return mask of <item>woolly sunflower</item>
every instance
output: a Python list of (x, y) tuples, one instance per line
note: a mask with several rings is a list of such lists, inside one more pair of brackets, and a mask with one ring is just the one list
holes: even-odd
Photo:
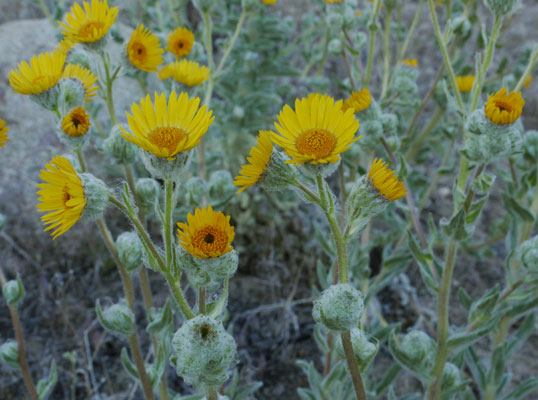
[(132, 115), (127, 114), (129, 126), (132, 134), (120, 127), (122, 131), (122, 135), (126, 140), (159, 157), (166, 158), (171, 161), (180, 153), (190, 150), (198, 144), (202, 136), (206, 133), (214, 118), (211, 110), (207, 111), (206, 105), (199, 108), (200, 99), (196, 97), (189, 99), (188, 93), (181, 93), (178, 97), (173, 90), (167, 103), (165, 93), (158, 95), (156, 92), (154, 104), (148, 94), (146, 98), (141, 99), (140, 104), (133, 104), (131, 108)]
[(485, 113), (488, 119), (495, 124), (510, 124), (515, 122), (521, 116), (525, 101), (522, 97), (520, 92), (512, 92), (508, 94), (506, 88), (503, 88), (496, 93), (490, 96), (485, 106)]
[(178, 223), (177, 235), (179, 244), (189, 253), (193, 256), (199, 258), (215, 258), (223, 255), (233, 250), (231, 244), (235, 236), (234, 227), (230, 225), (230, 216), (226, 216), (221, 212), (214, 212), (210, 205), (208, 208), (196, 209), (194, 215), (188, 214), (187, 219), (187, 223)]
[(189, 54), (192, 49), (194, 42), (194, 35), (188, 28), (180, 27), (169, 34), (167, 42), (166, 50), (174, 54), (179, 58), (184, 57)]
[(66, 23), (58, 21), (62, 28), (62, 32), (65, 37), (75, 43), (92, 43), (101, 40), (107, 33), (115, 21), (118, 14), (118, 7), (109, 8), (107, 1), (92, 0), (91, 3), (83, 1), (83, 9), (77, 2), (72, 6), (69, 13), (66, 16)]
[(71, 80), (76, 82), (83, 87), (84, 91), (84, 97), (86, 102), (90, 102), (96, 94), (98, 88), (96, 84), (97, 82), (97, 78), (90, 70), (80, 66), (76, 64), (68, 64), (65, 68), (61, 78), (63, 80)]
[(40, 218), (46, 226), (45, 232), (54, 229), (51, 235), (54, 239), (69, 230), (80, 218), (85, 207), (86, 203), (82, 181), (69, 161), (64, 157), (56, 156), (46, 165), (46, 169), (41, 171), (40, 178), (46, 183), (41, 183), (37, 185), (40, 190), (37, 192), (40, 203), (36, 206), (40, 212), (48, 212)]
[(474, 84), (475, 79), (475, 75), (470, 75), (466, 76), (457, 76), (456, 79), (458, 90), (463, 93), (466, 93), (471, 91)]
[(372, 184), (382, 196), (388, 200), (397, 200), (407, 195), (407, 192), (403, 182), (398, 182), (398, 177), (393, 170), (392, 171), (382, 159), (374, 159), (374, 161), (367, 176)]
[(265, 172), (267, 165), (271, 158), (271, 154), (273, 153), (273, 146), (270, 137), (270, 132), (266, 131), (260, 131), (256, 146), (253, 146), (247, 159), (250, 164), (244, 165), (239, 172), (239, 176), (234, 179), (234, 186), (240, 186), (239, 193), (256, 184)]
[(126, 46), (128, 58), (131, 64), (142, 71), (151, 72), (156, 71), (158, 66), (162, 64), (163, 60), (162, 54), (165, 52), (160, 46), (160, 42), (157, 36), (142, 24), (134, 30)]
[(348, 109), (352, 109), (354, 113), (358, 113), (365, 110), (369, 108), (372, 102), (372, 98), (370, 92), (366, 88), (352, 93), (349, 98), (344, 101), (342, 108), (343, 111), (347, 111)]
[(160, 70), (158, 74), (159, 79), (164, 80), (171, 78), (184, 85), (190, 87), (199, 85), (205, 82), (210, 77), (210, 70), (205, 66), (200, 66), (200, 64), (196, 62), (183, 59), (184, 60), (179, 60), (167, 65)]
[(0, 148), (5, 146), (9, 140), (7, 133), (9, 129), (6, 125), (6, 123), (4, 120), (0, 119)]
[(35, 95), (40, 94), (54, 87), (61, 77), (65, 62), (65, 54), (58, 52), (52, 52), (50, 53), (45, 53), (32, 57), (29, 64), (25, 62), (18, 63), (17, 70), (12, 70), (9, 74), (9, 82), (16, 93), (27, 95)]
[(61, 124), (63, 132), (67, 135), (71, 137), (78, 137), (82, 136), (87, 133), (91, 124), (90, 121), (90, 117), (84, 108), (79, 106), (72, 109), (62, 120)]
[(271, 132), (272, 141), (283, 148), (290, 159), (286, 163), (302, 164), (307, 163), (316, 164), (337, 163), (340, 159), (340, 154), (348, 150), (353, 142), (357, 141), (361, 137), (354, 137), (359, 127), (359, 123), (355, 118), (352, 110), (342, 111), (342, 101), (335, 102), (333, 98), (326, 95), (318, 95), (305, 98), (295, 101), (295, 110), (286, 105), (279, 115), (275, 127), (281, 135)]
[(417, 59), (405, 59), (402, 61), (402, 65), (406, 66), (411, 67), (417, 68), (418, 67), (418, 63)]

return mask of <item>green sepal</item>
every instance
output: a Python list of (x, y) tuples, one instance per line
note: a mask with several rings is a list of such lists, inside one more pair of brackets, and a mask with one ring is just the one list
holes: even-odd
[(39, 400), (43, 400), (47, 399), (52, 392), (58, 380), (58, 374), (56, 364), (54, 360), (52, 360), (48, 377), (39, 380), (36, 387), (38, 395)]

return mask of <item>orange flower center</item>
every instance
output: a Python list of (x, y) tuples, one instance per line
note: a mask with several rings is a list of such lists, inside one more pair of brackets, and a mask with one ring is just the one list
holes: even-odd
[(69, 192), (69, 188), (67, 184), (62, 188), (63, 200), (63, 204), (66, 209), (73, 208), (67, 205), (68, 202), (71, 198), (71, 196)]
[(503, 101), (497, 100), (495, 102), (495, 106), (502, 111), (505, 111), (510, 113), (514, 111), (513, 107), (509, 104)]
[(183, 129), (175, 127), (159, 127), (150, 132), (148, 136), (148, 140), (155, 145), (161, 149), (165, 148), (168, 149), (169, 153), (172, 154), (180, 143), (187, 139), (188, 135)]
[(214, 226), (208, 225), (196, 231), (192, 240), (193, 246), (203, 252), (204, 254), (209, 255), (214, 252), (224, 253), (228, 245), (228, 238), (225, 231), (222, 230)]
[(83, 38), (87, 38), (92, 36), (96, 33), (96, 37), (99, 31), (104, 28), (104, 23), (100, 21), (92, 21), (83, 25), (80, 29), (78, 33), (79, 36)]
[(182, 49), (186, 46), (185, 42), (181, 41), (178, 41), (177, 44), (176, 44), (179, 50), (184, 50)]
[(142, 62), (146, 59), (146, 55), (147, 53), (146, 48), (143, 44), (136, 42), (131, 45), (131, 56), (136, 60), (140, 62)]
[(315, 128), (302, 133), (296, 140), (296, 149), (302, 154), (311, 156), (315, 156), (316, 159), (324, 158), (329, 156), (335, 148), (337, 142), (335, 136), (330, 132), (324, 129)]

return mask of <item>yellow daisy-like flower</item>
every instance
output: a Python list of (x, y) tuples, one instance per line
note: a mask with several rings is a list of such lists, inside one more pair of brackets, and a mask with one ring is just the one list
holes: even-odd
[(402, 61), (402, 65), (406, 66), (411, 67), (417, 68), (418, 67), (418, 63), (417, 59), (405, 59)]
[(278, 120), (279, 124), (275, 123), (276, 128), (281, 135), (271, 132), (271, 138), (274, 143), (282, 147), (290, 158), (286, 163), (302, 164), (307, 163), (316, 164), (335, 163), (340, 160), (340, 154), (349, 149), (352, 143), (359, 139), (354, 137), (359, 127), (359, 123), (356, 119), (352, 110), (342, 111), (342, 101), (335, 102), (333, 98), (326, 95), (318, 95), (305, 98), (295, 101), (295, 110), (286, 105), (279, 115)]
[(234, 180), (234, 186), (240, 186), (239, 193), (256, 184), (264, 173), (267, 165), (271, 158), (271, 155), (273, 151), (273, 146), (271, 142), (269, 131), (260, 131), (256, 146), (253, 146), (247, 159), (250, 164), (244, 165), (239, 172), (239, 174)]
[(324, 1), (328, 4), (341, 3), (345, 1), (346, 0), (326, 0)]
[(141, 70), (148, 72), (156, 71), (158, 66), (162, 64), (163, 60), (162, 54), (165, 52), (160, 46), (160, 42), (157, 36), (142, 24), (134, 30), (126, 47), (128, 58), (132, 65)]
[(527, 89), (532, 85), (532, 81), (533, 81), (532, 75), (528, 75), (525, 79), (524, 83), (523, 84), (523, 88)]
[(85, 101), (88, 102), (92, 101), (92, 99), (96, 94), (98, 87), (96, 84), (97, 82), (97, 77), (89, 70), (76, 64), (68, 64), (65, 68), (61, 78), (68, 80), (73, 80), (77, 82), (83, 86), (85, 94)]
[(261, 0), (263, 4), (268, 5), (273, 5), (277, 3), (277, 0)]
[(84, 108), (80, 106), (73, 108), (63, 119), (61, 125), (64, 133), (71, 137), (78, 137), (82, 136), (87, 133), (91, 124), (90, 121), (90, 117)]
[(516, 121), (521, 116), (525, 101), (522, 97), (520, 92), (511, 92), (509, 95), (506, 88), (503, 88), (495, 94), (492, 94), (489, 98), (485, 106), (485, 113), (488, 119), (495, 124), (510, 124)]
[(69, 39), (64, 38), (64, 39), (59, 42), (55, 50), (59, 52), (67, 55), (75, 45), (75, 44), (76, 43)]
[(19, 63), (16, 70), (12, 70), (9, 74), (9, 82), (16, 93), (27, 95), (35, 95), (40, 94), (54, 87), (61, 77), (65, 62), (65, 54), (58, 52), (52, 52), (50, 53), (45, 53), (32, 57), (30, 64), (23, 62)]
[(210, 77), (210, 70), (205, 66), (200, 66), (200, 64), (196, 62), (184, 59), (182, 60), (178, 60), (162, 68), (158, 74), (159, 79), (163, 80), (171, 78), (182, 84), (190, 87), (199, 85), (205, 82)]
[(365, 110), (369, 108), (372, 102), (372, 98), (370, 92), (366, 88), (352, 93), (349, 98), (344, 101), (342, 108), (343, 111), (347, 111), (348, 109), (352, 109), (354, 113), (358, 113)]
[(367, 176), (374, 187), (378, 190), (380, 194), (388, 200), (397, 200), (408, 195), (403, 182), (398, 182), (398, 175), (395, 175), (395, 172), (389, 168), (385, 162), (381, 159), (374, 159), (374, 161)]
[(189, 54), (192, 49), (194, 42), (194, 35), (189, 29), (185, 28), (179, 27), (169, 34), (167, 42), (166, 50), (174, 54), (179, 58), (184, 57)]
[(62, 32), (65, 38), (77, 43), (90, 43), (97, 42), (105, 36), (115, 21), (118, 14), (118, 7), (109, 8), (107, 1), (92, 0), (91, 3), (83, 1), (83, 9), (77, 2), (72, 6), (69, 13), (66, 16), (66, 23), (58, 21), (62, 28)]
[(463, 93), (466, 93), (471, 91), (474, 84), (475, 79), (475, 75), (470, 75), (466, 76), (457, 76), (456, 79), (458, 90)]
[(189, 99), (188, 93), (181, 93), (178, 97), (173, 90), (167, 103), (165, 94), (158, 95), (156, 92), (154, 104), (148, 94), (146, 98), (141, 99), (140, 104), (133, 104), (131, 108), (132, 115), (127, 113), (128, 122), (132, 134), (120, 127), (123, 132), (122, 135), (126, 140), (159, 157), (166, 158), (171, 161), (180, 153), (190, 150), (196, 146), (213, 121), (212, 110), (207, 111), (206, 105), (199, 108), (200, 99), (196, 97)]
[(4, 120), (0, 119), (0, 148), (5, 146), (9, 140), (7, 133), (9, 129), (6, 125), (6, 123)]
[(187, 223), (178, 223), (177, 236), (179, 240), (179, 244), (189, 253), (193, 256), (199, 258), (215, 258), (225, 254), (233, 250), (231, 244), (235, 236), (234, 227), (230, 225), (230, 216), (226, 216), (221, 212), (214, 212), (210, 205), (208, 208), (196, 209), (194, 215), (190, 214), (187, 217)]
[(37, 192), (40, 203), (36, 206), (40, 212), (48, 212), (40, 218), (46, 226), (45, 232), (54, 229), (51, 235), (54, 239), (67, 231), (79, 220), (86, 205), (86, 201), (82, 182), (75, 170), (68, 160), (64, 157), (56, 156), (46, 165), (46, 169), (41, 171), (40, 178), (45, 182), (37, 185), (40, 190)]

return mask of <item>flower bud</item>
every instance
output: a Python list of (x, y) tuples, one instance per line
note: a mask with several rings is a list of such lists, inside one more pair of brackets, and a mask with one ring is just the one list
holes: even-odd
[(61, 79), (58, 83), (58, 107), (65, 112), (76, 106), (80, 106), (84, 104), (84, 101), (86, 93), (83, 85), (80, 81), (72, 79)]
[(449, 23), (453, 30), (454, 34), (458, 35), (461, 38), (467, 38), (472, 32), (472, 25), (468, 18), (462, 15), (460, 15), (451, 19)]
[(103, 144), (103, 148), (104, 152), (115, 160), (119, 164), (130, 164), (134, 162), (136, 157), (136, 146), (130, 143), (121, 137), (121, 130), (118, 126), (114, 126), (111, 131), (108, 137), (104, 140)]
[[(379, 348), (379, 342), (373, 338), (369, 338), (361, 329), (355, 328), (350, 331), (353, 351), (361, 371), (365, 370), (376, 355)], [(337, 353), (341, 358), (345, 358), (345, 355), (341, 337), (337, 335), (336, 349)]]
[(177, 374), (184, 378), (186, 382), (197, 387), (203, 385), (221, 386), (228, 378), (232, 367), (236, 362), (237, 349), (234, 339), (224, 328), (221, 322), (205, 315), (200, 315), (185, 322), (175, 333), (172, 339), (172, 353), (171, 362), (175, 365)]
[(393, 134), (393, 135), (397, 133), (398, 122), (398, 118), (395, 114), (389, 113), (384, 113), (381, 115), (381, 119), (382, 129), (385, 134)]
[(210, 12), (213, 7), (215, 3), (215, 1), (213, 0), (193, 0), (194, 5), (202, 12)]
[(16, 280), (11, 280), (5, 283), (2, 288), (3, 295), (8, 305), (15, 306), (23, 300), (25, 296), (25, 290), (22, 281), (18, 275)]
[(344, 23), (344, 28), (348, 31), (353, 30), (358, 24), (358, 20), (355, 13), (351, 7), (347, 6), (346, 6), (343, 11)]
[(383, 6), (384, 4), (387, 9), (387, 10), (391, 10), (397, 7), (401, 2), (401, 0), (383, 0)]
[(135, 232), (125, 232), (118, 236), (116, 242), (116, 246), (120, 260), (128, 272), (132, 272), (139, 268), (143, 264), (144, 248), (138, 236)]
[(196, 206), (202, 203), (203, 197), (208, 195), (209, 189), (207, 183), (202, 179), (198, 177), (192, 177), (186, 182), (185, 187), (188, 203), (192, 206)]
[(417, 370), (428, 371), (433, 367), (434, 359), (436, 352), (436, 346), (435, 341), (424, 332), (416, 330), (412, 330), (403, 337), (401, 344), (401, 350), (406, 356)]
[(0, 213), (0, 232), (4, 229), (6, 222), (7, 218), (4, 214)]
[(101, 325), (106, 329), (110, 331), (128, 336), (132, 336), (134, 329), (134, 315), (130, 309), (126, 306), (121, 304), (114, 304), (108, 308), (103, 312), (101, 308), (99, 300), (96, 300), (96, 311)]
[(179, 263), (182, 270), (186, 272), (190, 284), (196, 287), (201, 287), (206, 286), (212, 283), (220, 283), (226, 278), (233, 276), (237, 269), (238, 265), (238, 253), (234, 250), (226, 253), (218, 257), (210, 258), (200, 258), (194, 257), (181, 247), (177, 251)]
[(442, 392), (447, 391), (459, 385), (461, 381), (461, 376), (460, 369), (455, 365), (453, 363), (447, 362), (444, 367), (441, 380), (441, 384)]
[(101, 218), (109, 201), (109, 197), (111, 193), (103, 181), (88, 173), (83, 173), (78, 175), (82, 183), (84, 190), (84, 194), (86, 202), (83, 213), (83, 217), (89, 220), (93, 220)]
[(34, 95), (30, 95), (30, 99), (42, 107), (48, 110), (52, 111), (57, 109), (58, 105), (59, 85), (55, 85), (55, 86), (39, 94)]
[(141, 178), (137, 180), (135, 187), (136, 194), (139, 200), (141, 206), (146, 214), (152, 213), (155, 209), (155, 205), (158, 203), (160, 191), (160, 186), (158, 182), (153, 179), (149, 178)]
[(328, 46), (328, 50), (329, 54), (336, 56), (341, 55), (343, 47), (342, 46), (342, 41), (339, 39), (335, 38), (330, 41)]
[(341, 31), (344, 24), (344, 18), (340, 13), (330, 11), (332, 12), (329, 12), (326, 18), (326, 23), (331, 33), (335, 34), (340, 32)]
[(255, 10), (260, 4), (259, 0), (242, 0), (241, 3), (243, 8), (245, 12), (249, 12)]
[(517, 256), (522, 265), (526, 268), (535, 273), (538, 272), (538, 235), (533, 238), (527, 240), (520, 245), (517, 249)]
[(179, 180), (182, 174), (187, 168), (191, 159), (191, 151), (187, 151), (176, 155), (174, 159), (170, 161), (168, 159), (157, 156), (143, 150), (140, 151), (141, 158), (148, 172), (156, 179), (169, 180), (176, 182)]
[(363, 229), (372, 217), (382, 212), (387, 208), (389, 201), (379, 194), (379, 191), (372, 185), (367, 176), (364, 176), (358, 180), (352, 188), (347, 201), (347, 210), (351, 226), (350, 231), (350, 235), (353, 235)]
[(285, 162), (288, 158), (283, 153), (274, 149), (269, 160), (266, 165), (264, 172), (256, 184), (258, 185), (267, 191), (280, 191), (286, 188), (297, 179), (295, 169)]
[(0, 358), (5, 365), (12, 368), (20, 369), (19, 358), (18, 343), (14, 340), (9, 340), (5, 342), (0, 346)]
[(363, 297), (362, 293), (348, 284), (339, 284), (331, 286), (327, 289), (323, 291), (320, 297), (314, 301), (313, 310), (313, 317), (315, 321), (326, 328), (331, 331), (345, 331), (356, 327), (364, 310)]
[(506, 16), (516, 11), (520, 6), (520, 0), (485, 0), (486, 5), (492, 12), (496, 17), (501, 17)]

